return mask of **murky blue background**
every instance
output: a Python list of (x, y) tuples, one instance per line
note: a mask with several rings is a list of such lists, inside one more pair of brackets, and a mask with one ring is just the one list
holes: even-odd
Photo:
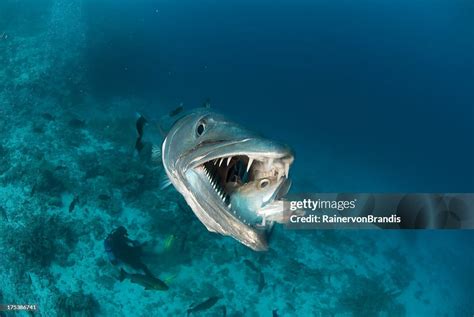
[(269, 135), (285, 141), (293, 146), (298, 156), (293, 171), (300, 177), (299, 187), (306, 190), (351, 191), (473, 192), (474, 185), (474, 3), (465, 0), (445, 1), (393, 1), (381, 3), (377, 1), (263, 1), (200, 1), (138, 1), (131, 5), (118, 1), (91, 2), (86, 13), (89, 19), (87, 36), (90, 44), (88, 54), (89, 78), (99, 93), (106, 95), (129, 94), (146, 97), (151, 109), (156, 104), (184, 104), (190, 108), (208, 97), (216, 109)]

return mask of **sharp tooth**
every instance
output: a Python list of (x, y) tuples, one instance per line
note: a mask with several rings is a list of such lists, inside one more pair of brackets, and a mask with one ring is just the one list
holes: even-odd
[(285, 174), (288, 179), (289, 172), (290, 163), (289, 165), (289, 163), (285, 163)]
[(247, 167), (246, 172), (249, 172), (251, 166), (253, 162), (253, 158), (249, 158), (248, 164)]
[(219, 162), (219, 167), (220, 167), (224, 159), (225, 158), (221, 158)]
[(232, 158), (232, 156), (231, 156), (227, 158), (227, 165), (229, 165)]
[(219, 159), (215, 159), (214, 161), (214, 165), (216, 165), (218, 160)]
[(228, 207), (230, 210), (231, 206), (231, 203), (229, 203)]

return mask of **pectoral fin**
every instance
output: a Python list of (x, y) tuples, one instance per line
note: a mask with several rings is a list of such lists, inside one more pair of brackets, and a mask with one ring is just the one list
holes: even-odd
[(170, 182), (169, 178), (165, 175), (164, 174), (160, 180), (160, 190), (164, 190), (165, 189), (169, 186), (171, 185), (171, 180)]
[(161, 146), (154, 144), (153, 144), (151, 152), (151, 158), (153, 162), (160, 163), (162, 162), (162, 157)]

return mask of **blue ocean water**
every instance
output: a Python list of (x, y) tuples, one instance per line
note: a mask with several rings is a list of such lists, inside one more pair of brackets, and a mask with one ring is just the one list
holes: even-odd
[[(157, 171), (133, 157), (135, 111), (156, 119), (182, 104), (186, 108), (198, 107), (209, 97), (213, 109), (254, 130), (290, 145), (297, 156), (290, 172), (295, 192), (474, 192), (474, 2), (466, 0), (406, 1), (247, 1), (179, 1), (3, 0), (0, 4), (0, 214), (1, 218), (0, 303), (38, 303), (40, 316), (146, 316), (185, 316), (188, 308), (213, 296), (221, 297), (214, 306), (198, 314), (205, 316), (271, 316), (273, 311), (282, 316), (471, 316), (474, 311), (473, 231), (291, 231), (278, 227), (272, 237), (272, 250), (262, 254), (247, 249), (231, 239), (208, 233), (172, 189), (159, 191)], [(135, 283), (117, 280), (118, 269), (109, 262), (103, 245), (109, 231), (123, 224), (131, 237), (155, 247), (146, 261), (150, 269), (171, 285), (168, 292), (147, 291)]]
[[(216, 108), (255, 128), (279, 138), (292, 145), (298, 155), (313, 162), (309, 168), (318, 172), (311, 176), (320, 191), (355, 191), (472, 192), (474, 187), (473, 120), (474, 81), (473, 6), (470, 1), (402, 1), (383, 3), (369, 0), (355, 3), (323, 1), (234, 1), (222, 3), (184, 1), (178, 6), (173, 2), (138, 1), (131, 7), (117, 1), (91, 4), (88, 37), (100, 39), (92, 43), (88, 53), (90, 79), (98, 91), (109, 94), (128, 93), (148, 96), (151, 105), (158, 103), (194, 105), (199, 100), (209, 97)], [(307, 174), (308, 167), (298, 163), (294, 168), (299, 175)]]

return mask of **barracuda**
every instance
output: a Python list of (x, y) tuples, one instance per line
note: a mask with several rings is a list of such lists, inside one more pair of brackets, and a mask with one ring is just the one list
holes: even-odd
[(281, 197), (287, 193), (290, 183), (288, 176), (290, 167), (294, 159), (292, 152), (287, 146), (262, 137), (248, 130), (218, 114), (212, 112), (207, 108), (199, 108), (184, 115), (175, 122), (167, 134), (161, 148), (161, 158), (167, 175), (171, 183), (181, 193), (192, 210), (209, 231), (232, 237), (254, 250), (260, 251), (268, 249), (267, 233), (278, 217), (274, 215), (283, 212)]

